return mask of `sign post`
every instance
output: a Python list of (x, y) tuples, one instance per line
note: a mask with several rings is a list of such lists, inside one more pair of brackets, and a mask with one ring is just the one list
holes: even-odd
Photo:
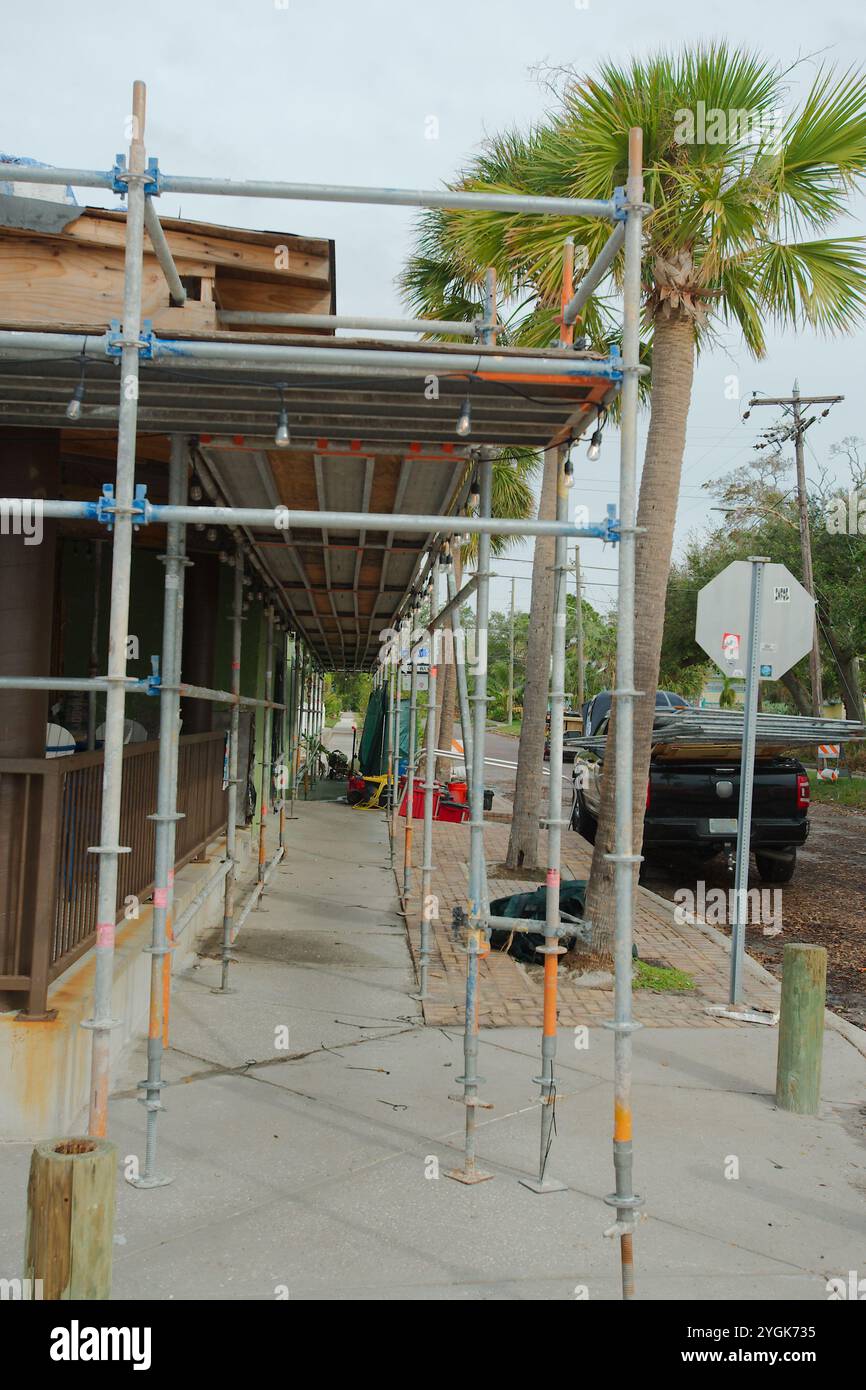
[(747, 899), (750, 852), (752, 801), (755, 751), (755, 732), (759, 675), (761, 601), (763, 588), (764, 569), (769, 557), (749, 557), (751, 572), (744, 720), (740, 775), (734, 905), (734, 919), (732, 925), (730, 965), (729, 1006), (735, 1007), (741, 1004), (743, 963), (747, 912)]
[(727, 676), (745, 678), (744, 717), (740, 775), (734, 903), (734, 919), (732, 923), (729, 1008), (742, 1008), (743, 972), (747, 910), (758, 692), (761, 679), (779, 679), (811, 649), (815, 600), (783, 565), (772, 563), (767, 556), (752, 556), (746, 561), (734, 561), (698, 593), (695, 639)]

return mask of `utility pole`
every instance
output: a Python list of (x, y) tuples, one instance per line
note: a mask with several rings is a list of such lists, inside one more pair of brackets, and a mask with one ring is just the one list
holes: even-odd
[(580, 554), (579, 546), (575, 546), (574, 562), (576, 589), (577, 683), (577, 710), (582, 712), (584, 701), (584, 654)]
[[(795, 449), (800, 539), (804, 587), (814, 599), (815, 595), (806, 485), (803, 438), (806, 430), (817, 421), (817, 414), (803, 418), (802, 406), (824, 405), (822, 415), (826, 416), (831, 406), (843, 400), (843, 396), (815, 397), (801, 397), (799, 383), (795, 380), (791, 396), (787, 398), (752, 398), (749, 402), (749, 410), (757, 406), (777, 406), (791, 412), (793, 423), (785, 432), (773, 431), (772, 438), (777, 444), (793, 438)], [(813, 715), (820, 717), (823, 709), (823, 693), (816, 608), (812, 648), (810, 655), (810, 682)]]
[(513, 721), (514, 664), (514, 630), (515, 608), (515, 577), (511, 577), (511, 596), (509, 630), (509, 654), (508, 677), (507, 712), (507, 722), (510, 726)]

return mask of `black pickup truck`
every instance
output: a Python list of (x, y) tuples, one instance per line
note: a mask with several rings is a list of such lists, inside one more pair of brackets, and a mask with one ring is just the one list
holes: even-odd
[[(668, 852), (704, 861), (721, 851), (732, 852), (736, 849), (740, 770), (738, 759), (687, 756), (664, 758), (655, 755), (651, 760), (644, 825), (644, 853), (663, 855)], [(788, 883), (795, 869), (797, 847), (805, 842), (810, 828), (808, 819), (810, 784), (804, 766), (793, 757), (772, 755), (757, 757), (754, 772), (751, 845), (759, 875), (768, 884)], [(571, 828), (593, 843), (597, 827), (602, 763), (578, 756), (574, 759)], [(593, 733), (605, 734), (609, 715), (607, 710)]]

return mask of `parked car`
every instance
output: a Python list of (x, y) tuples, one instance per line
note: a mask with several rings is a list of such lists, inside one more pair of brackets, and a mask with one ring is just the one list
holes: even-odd
[[(733, 852), (736, 846), (740, 775), (740, 763), (720, 758), (681, 755), (676, 757), (653, 756), (650, 765), (644, 826), (644, 853), (685, 853), (701, 862), (720, 852)], [(790, 881), (795, 869), (797, 848), (809, 837), (810, 784), (805, 768), (796, 758), (773, 755), (756, 758), (753, 786), (751, 846), (761, 880), (778, 885)], [(571, 828), (593, 843), (597, 829), (603, 761), (579, 756), (574, 761)], [(587, 732), (605, 734), (610, 716), (610, 698), (606, 710)]]

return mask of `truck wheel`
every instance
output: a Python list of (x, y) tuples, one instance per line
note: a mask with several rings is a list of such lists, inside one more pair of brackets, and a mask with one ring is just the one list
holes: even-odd
[(572, 828), (590, 843), (594, 845), (597, 831), (597, 821), (589, 813), (584, 804), (582, 796), (577, 792), (572, 818)]
[(770, 855), (759, 853), (755, 854), (756, 865), (761, 879), (765, 882), (773, 884), (784, 884), (790, 881), (794, 873), (796, 865), (796, 848), (782, 850), (777, 854)]

